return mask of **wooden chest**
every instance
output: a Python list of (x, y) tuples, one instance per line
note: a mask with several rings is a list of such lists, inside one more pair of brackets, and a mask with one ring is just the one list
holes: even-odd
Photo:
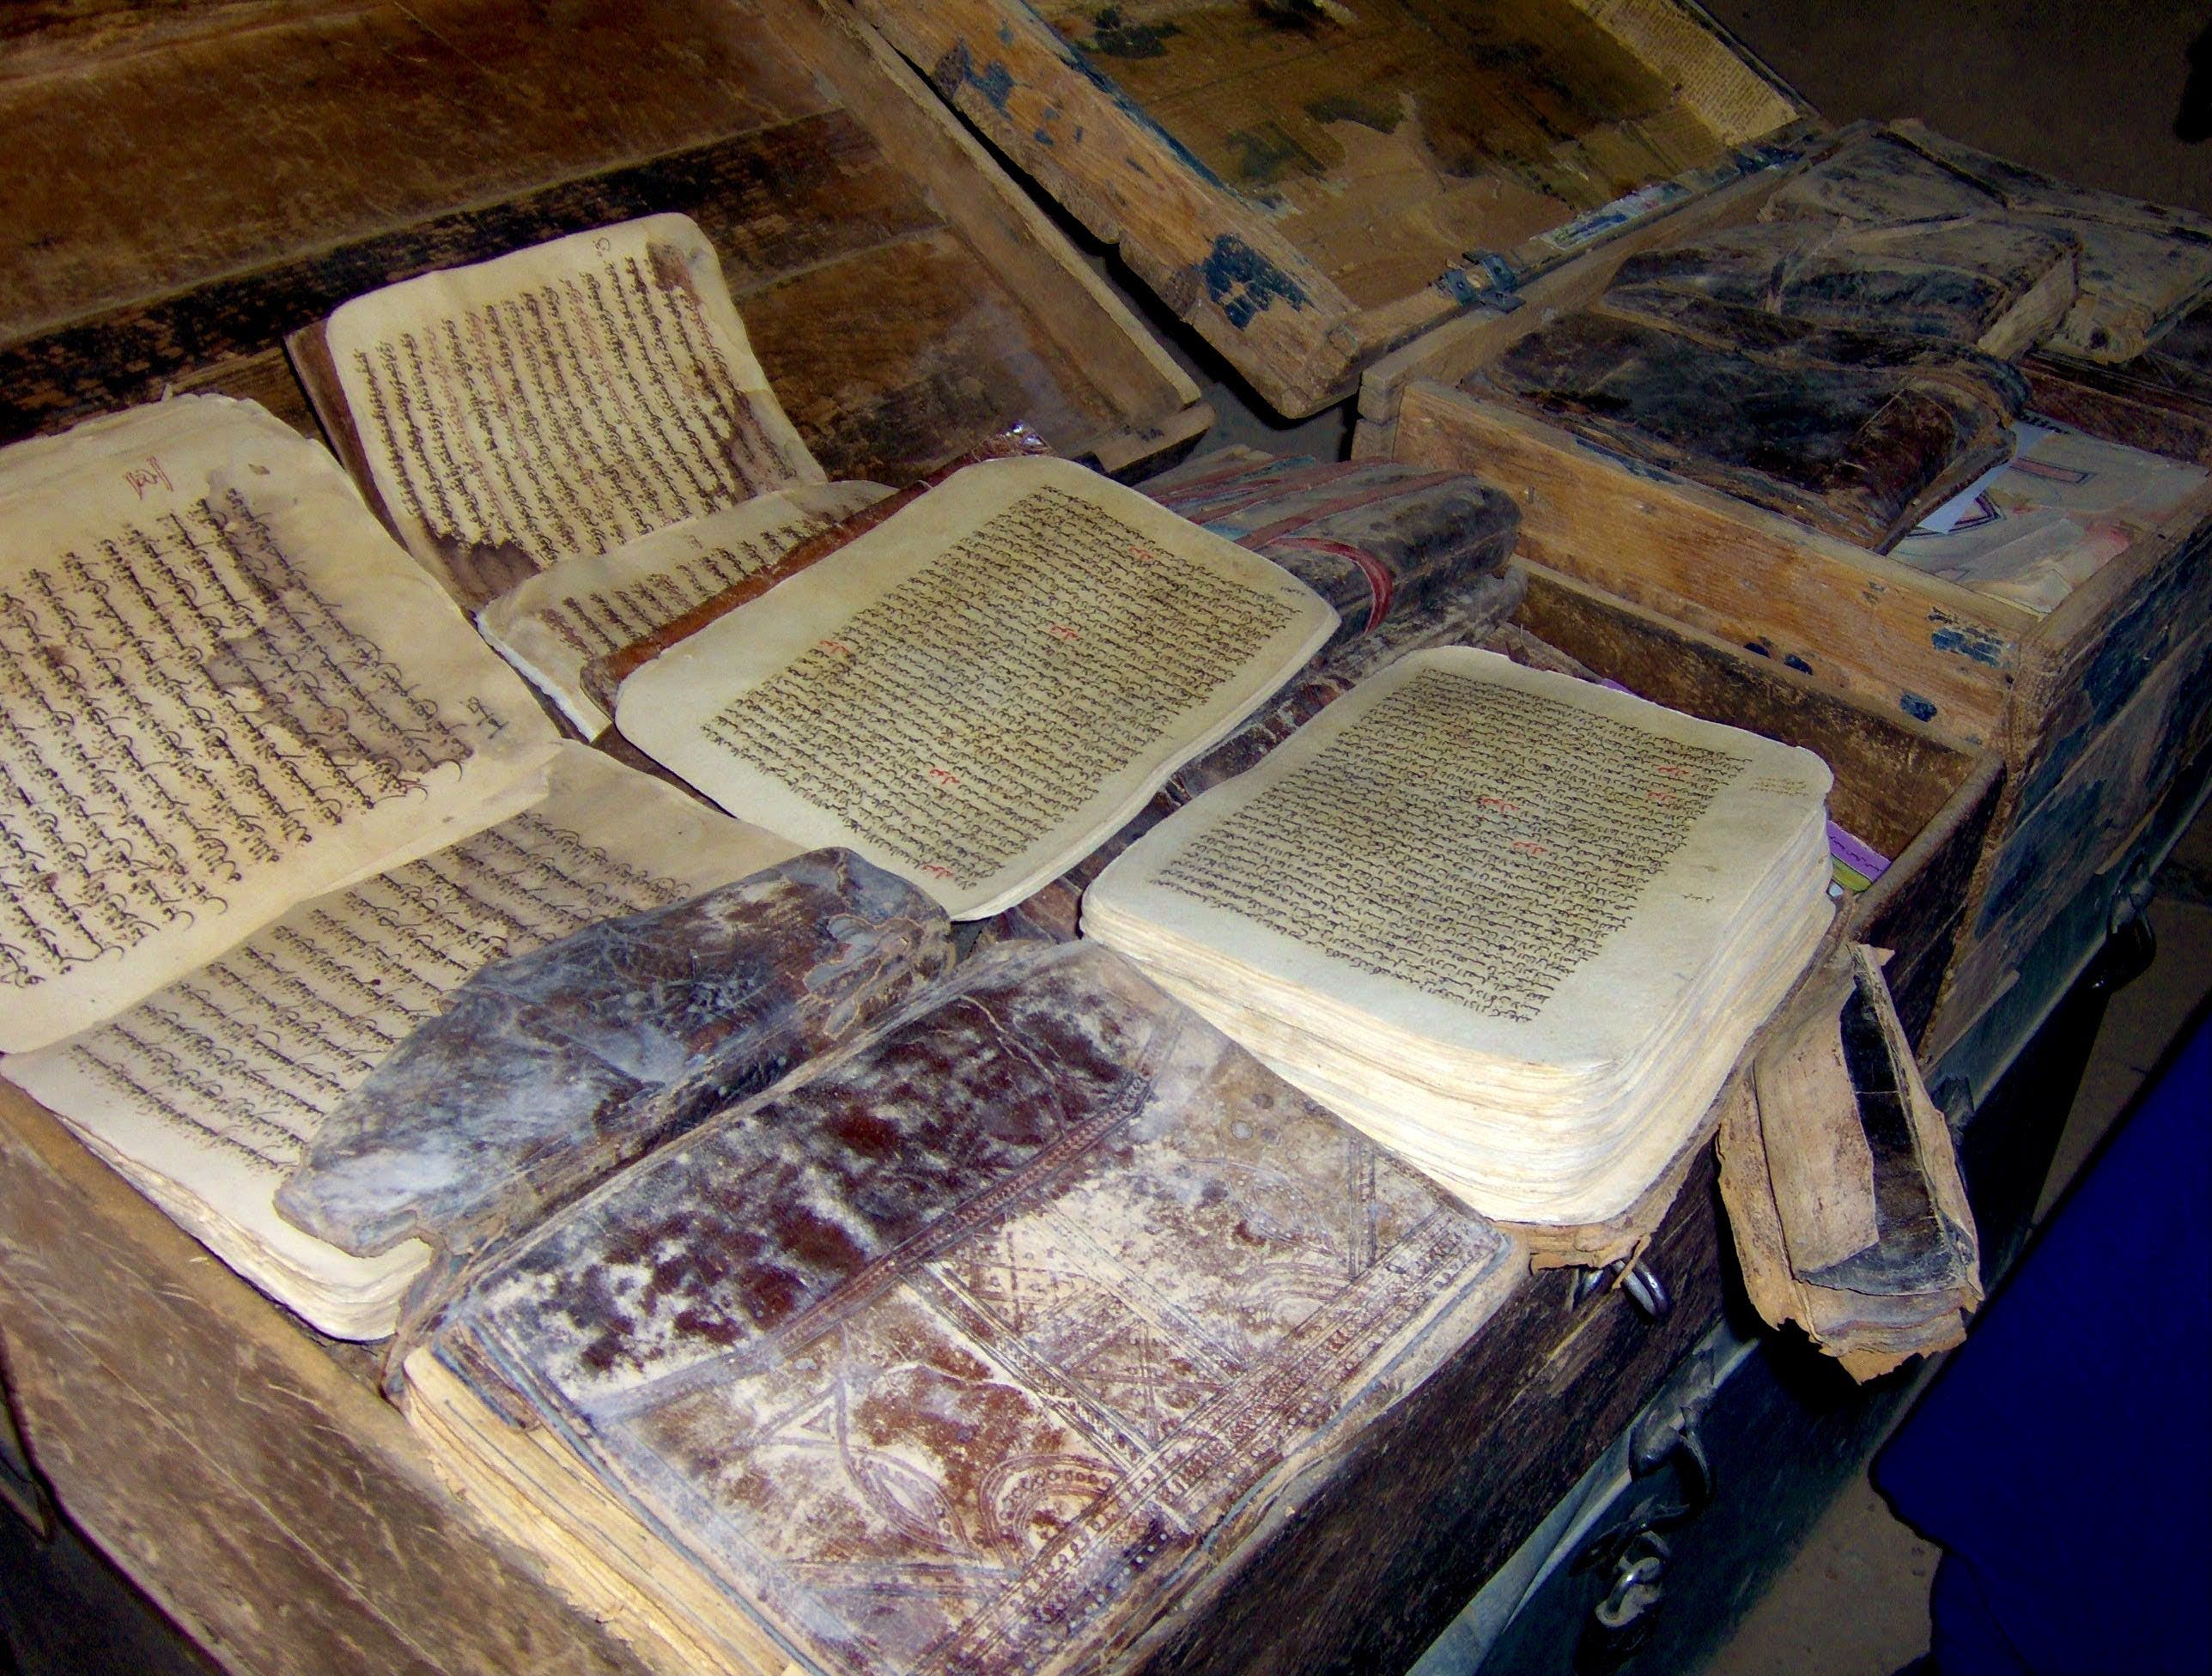
[[(634, 1656), (593, 1618), (621, 1619), (619, 1597), (578, 1611), (441, 1489), (405, 1423), (377, 1395), (369, 1355), (319, 1338), (234, 1277), (15, 1089), (0, 1084), (0, 1342), (28, 1449), (67, 1509), (167, 1610), (231, 1667), (246, 1672), (638, 1673)], [(1150, 1667), (1161, 1672), (1381, 1672), (1404, 1669), (1583, 1471), (1719, 1314), (1724, 1244), (1708, 1149), (1643, 1259), (1673, 1295), (1673, 1311), (1654, 1321), (1622, 1290), (1587, 1291), (1565, 1270), (1526, 1274), (1498, 1314), (1311, 1486), (1297, 1518), (1220, 1587)], [(1536, 577), (1522, 623), (1577, 660), (1656, 699), (1818, 750), (1835, 768), (1837, 817), (1897, 860), (1856, 908), (1855, 932), (1898, 949), (1892, 973), (1911, 1026), (1923, 1025), (1954, 927), (1960, 880), (1977, 853), (1999, 780), (1994, 759), (1918, 724), (1873, 714), (1783, 668), (1562, 578)]]
[(177, 391), (211, 388), (256, 398), (312, 434), (314, 423), (281, 349), (284, 337), (355, 295), (426, 270), (484, 258), (571, 231), (661, 210), (690, 213), (713, 239), (757, 355), (787, 411), (830, 476), (905, 483), (1014, 421), (1030, 422), (1060, 452), (1122, 473), (1186, 447), (1212, 421), (1192, 382), (920, 81), (841, 7), (810, 0), (426, 0), (403, 6), (332, 0), (232, 0), (192, 7), (34, 0), (0, 19), (0, 128), (9, 150), (0, 198), (0, 441)]
[(1413, 5), (1399, 1), (1130, 0), (1115, 6), (1005, 0), (853, 0), (857, 8), (1005, 155), (1101, 241), (1281, 413), (1304, 416), (1350, 393), (1361, 368), (1388, 349), (1601, 241), (1762, 167), (1799, 132), (1808, 109), (1693, 4), (1680, 0), (1534, 0)]
[[(1105, 9), (988, 1), (852, 0), (950, 102), (1284, 414), (1308, 414), (1361, 381), (1357, 453), (1482, 472), (1520, 497), (1524, 556), (2002, 756), (2012, 780), (1978, 881), (1943, 1034), (1951, 1038), (2031, 967), (2069, 976), (2087, 956), (2029, 959), (2064, 902), (2087, 890), (2109, 897), (2211, 702), (2187, 675), (2202, 656), (2209, 495), (2179, 507), (2046, 618), (1602, 451), (1459, 387), (1523, 335), (1596, 297), (1629, 256), (1753, 221), (1777, 187), (1864, 128), (1831, 132), (1695, 6), (1670, 0), (1517, 0), (1511, 6), (1254, 5), (1162, 0)], [(2153, 356), (2108, 374), (2039, 352), (2023, 368), (2045, 410), (2189, 458), (2212, 452), (2212, 404), (2177, 387)]]
[[(2000, 755), (2008, 782), (1975, 877), (1934, 1048), (1946, 1048), (2033, 969), (2043, 999), (2055, 999), (2094, 951), (2148, 827), (2212, 730), (2212, 691), (2201, 678), (2212, 641), (2212, 483), (2203, 486), (2042, 616), (1620, 454), (1482, 393), (1476, 376), (1522, 337), (1600, 295), (1622, 262), (1639, 248), (1749, 222), (1795, 165), (1753, 176), (1541, 277), (1522, 292), (1516, 309), (1467, 314), (1379, 361), (1366, 374), (1354, 453), (1479, 472), (1510, 487), (1521, 505), (1522, 555), (1784, 665), (1887, 714), (1916, 718)], [(2056, 920), (2087, 891), (2098, 898), (2058, 955), (2036, 951)], [(2031, 379), (2038, 399), (2059, 387), (2046, 372)], [(2087, 425), (2102, 411), (2087, 404), (2068, 410)]]

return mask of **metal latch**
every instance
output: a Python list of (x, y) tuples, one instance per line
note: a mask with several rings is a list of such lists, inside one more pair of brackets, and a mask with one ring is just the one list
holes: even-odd
[(1656, 1611), (1664, 1600), (1664, 1578), (1673, 1552), (1662, 1533), (1687, 1524), (1711, 1502), (1715, 1482), (1698, 1428), (1715, 1394), (1711, 1352), (1701, 1351), (1689, 1360), (1631, 1429), (1627, 1463), (1634, 1480), (1668, 1478), (1636, 1502), (1626, 1517), (1597, 1535), (1572, 1563), (1574, 1571), (1595, 1571), (1607, 1585), (1579, 1638), (1575, 1667), (1584, 1676), (1607, 1676), (1631, 1658), (1650, 1637)]
[(1625, 1292), (1648, 1319), (1656, 1322), (1665, 1319), (1671, 1314), (1674, 1301), (1660, 1277), (1641, 1259), (1620, 1260), (1599, 1268), (1584, 1267), (1577, 1269), (1571, 1301), (1577, 1309), (1601, 1290), (1616, 1288)]

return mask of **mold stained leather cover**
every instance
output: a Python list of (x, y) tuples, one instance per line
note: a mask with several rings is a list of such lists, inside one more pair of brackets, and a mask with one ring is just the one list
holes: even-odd
[(1143, 490), (1158, 503), (1287, 568), (1338, 610), (1343, 621), (1323, 653), (1503, 566), (1512, 550), (1519, 514), (1510, 495), (1474, 476), (1374, 461), (1322, 462), (1308, 457), (1278, 457), (1237, 446), (1221, 450), (1149, 480)]
[(1593, 307), (1570, 315), (1522, 339), (1466, 387), (1522, 408), (1638, 461), (1771, 509), (1813, 528), (1875, 550), (1887, 550), (1927, 511), (2008, 455), (2009, 426), (2027, 398), (2021, 376), (2006, 362), (1937, 338), (1827, 327), (1648, 283), (1614, 288)]
[(2062, 234), (1991, 217), (1962, 217), (1941, 222), (1854, 228), (1806, 220), (1750, 224), (1723, 230), (1702, 240), (1633, 255), (1619, 270), (1616, 284), (1654, 284), (1821, 325), (1938, 338), (1978, 346), (2061, 265), (2072, 262), (2075, 245)]
[(731, 1101), (761, 1090), (884, 1013), (951, 964), (950, 926), (943, 913), (912, 886), (843, 849), (810, 852), (670, 908), (600, 921), (529, 954), (482, 968), (334, 1110), (276, 1197), (281, 1212), (302, 1229), (361, 1255), (418, 1236), (454, 1263)]
[(1492, 1310), (1511, 1281), (1505, 1237), (1309, 1101), (1097, 944), (989, 948), (869, 1039), (721, 1115), (598, 1189), (507, 1253), (451, 1311), (434, 1348), (445, 1366), (510, 1418), (550, 1424), (611, 1491), (806, 1665), (852, 1676), (1097, 1669), (1123, 1655), (1243, 1539), (1279, 1527), (1294, 1480), (1429, 1374)]

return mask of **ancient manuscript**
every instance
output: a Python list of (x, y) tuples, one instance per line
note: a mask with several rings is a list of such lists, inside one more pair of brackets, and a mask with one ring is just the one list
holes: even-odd
[(889, 492), (876, 484), (854, 482), (800, 487), (758, 495), (743, 505), (653, 531), (604, 554), (567, 559), (517, 585), (477, 613), (485, 638), (555, 701), (586, 737), (597, 737), (611, 720), (584, 689), (585, 665), (660, 628), (726, 587), (764, 573), (795, 545), (878, 501)]
[(952, 962), (950, 922), (917, 889), (844, 850), (801, 853), (686, 900), (599, 920), (477, 970), (331, 1113), (277, 1197), (278, 1210), (300, 1227), (364, 1256), (418, 1236), (462, 1260), (720, 1106), (764, 1087), (895, 1006)]
[(1130, 847), (1085, 896), (1083, 930), (1120, 948), (1267, 1060), (1493, 1215), (1544, 1224), (1599, 1223), (1621, 1211), (1697, 1123), (1746, 1037), (1802, 968), (1826, 926), (1825, 766), (1810, 754), (1462, 647), (1412, 654), (1328, 707), (1252, 771), (1201, 796)]
[(403, 543), (470, 608), (563, 558), (605, 553), (640, 535), (823, 475), (776, 402), (750, 349), (711, 245), (689, 217), (663, 214), (570, 236), (474, 266), (420, 276), (354, 300), (331, 314), (323, 337), (343, 413), (325, 416), (355, 438), (369, 485)]
[(419, 1240), (356, 1258), (300, 1230), (276, 1213), (272, 1197), (335, 1108), (477, 969), (611, 916), (668, 905), (783, 859), (793, 848), (580, 745), (558, 747), (548, 796), (534, 807), (426, 857), (308, 902), (107, 1022), (37, 1053), (9, 1055), (7, 1075), (62, 1117), (92, 1146), (234, 1267), (334, 1336), (375, 1338), (391, 1331), (399, 1294), (428, 1255)]
[(979, 953), (921, 1005), (811, 1077), (726, 1110), (556, 1218), (481, 1279), (430, 1350), (410, 1359), (410, 1417), (476, 1500), (581, 1595), (611, 1570), (629, 1603), (617, 1624), (643, 1643), (685, 1649), (683, 1667), (882, 1676), (960, 1672), (996, 1676), (1130, 1667), (1176, 1608), (1237, 1569), (1297, 1508), (1297, 1487), (1463, 1343), (1512, 1283), (1511, 1248), (1499, 1234), (1273, 1076), (1097, 946), (1027, 944)]
[(35, 1048), (119, 1010), (218, 955), (301, 901), (420, 856), (512, 815), (540, 796), (556, 735), (526, 689), (369, 515), (329, 455), (251, 404), (193, 397), (143, 409), (0, 453), (0, 1050)]
[(616, 718), (623, 733), (720, 805), (806, 846), (842, 845), (915, 880), (957, 918), (985, 917), (1026, 895), (1130, 816), (1180, 763), (1218, 739), (1293, 674), (1338, 626), (1334, 610), (1281, 568), (1176, 518), (1137, 494), (1068, 463), (1038, 458), (970, 466), (835, 554), (717, 621), (623, 683)]

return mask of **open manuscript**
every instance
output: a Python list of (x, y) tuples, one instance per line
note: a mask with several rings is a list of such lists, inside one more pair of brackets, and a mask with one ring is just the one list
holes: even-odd
[(1060, 460), (1017, 458), (969, 465), (843, 546), (682, 641), (622, 683), (615, 714), (623, 734), (722, 806), (806, 847), (843, 845), (921, 885), (957, 919), (988, 917), (1032, 892), (1123, 823), (1180, 764), (1224, 736), (1296, 672), (1338, 627), (1338, 613), (1289, 573), (1088, 471)]
[(884, 493), (868, 485), (823, 487), (822, 472), (777, 403), (751, 351), (711, 244), (689, 217), (666, 213), (580, 233), (471, 266), (422, 276), (355, 299), (293, 341), (293, 355), (327, 428), (376, 507), (408, 549), (483, 622), (487, 635), (589, 736), (607, 722), (575, 681), (583, 663), (665, 622), (732, 580), (759, 571), (791, 545)]
[(398, 1294), (424, 1255), (419, 1246), (356, 1260), (297, 1232), (275, 1215), (270, 1194), (323, 1115), (470, 971), (590, 920), (672, 900), (781, 858), (792, 847), (713, 813), (638, 774), (559, 742), (539, 707), (438, 588), (381, 530), (327, 454), (252, 404), (200, 397), (143, 409), (0, 454), (0, 1037), (6, 1072), (226, 1260), (329, 1332), (369, 1336), (388, 1330)]
[(1200, 797), (1132, 846), (1086, 893), (1083, 931), (1121, 950), (1283, 1074), (1489, 1214), (1513, 1222), (1565, 1227), (1606, 1223), (1630, 1208), (1694, 1134), (1744, 1042), (1796, 979), (1827, 928), (1826, 767), (1810, 753), (1469, 648), (1409, 655), (1329, 707), (1253, 770)]

